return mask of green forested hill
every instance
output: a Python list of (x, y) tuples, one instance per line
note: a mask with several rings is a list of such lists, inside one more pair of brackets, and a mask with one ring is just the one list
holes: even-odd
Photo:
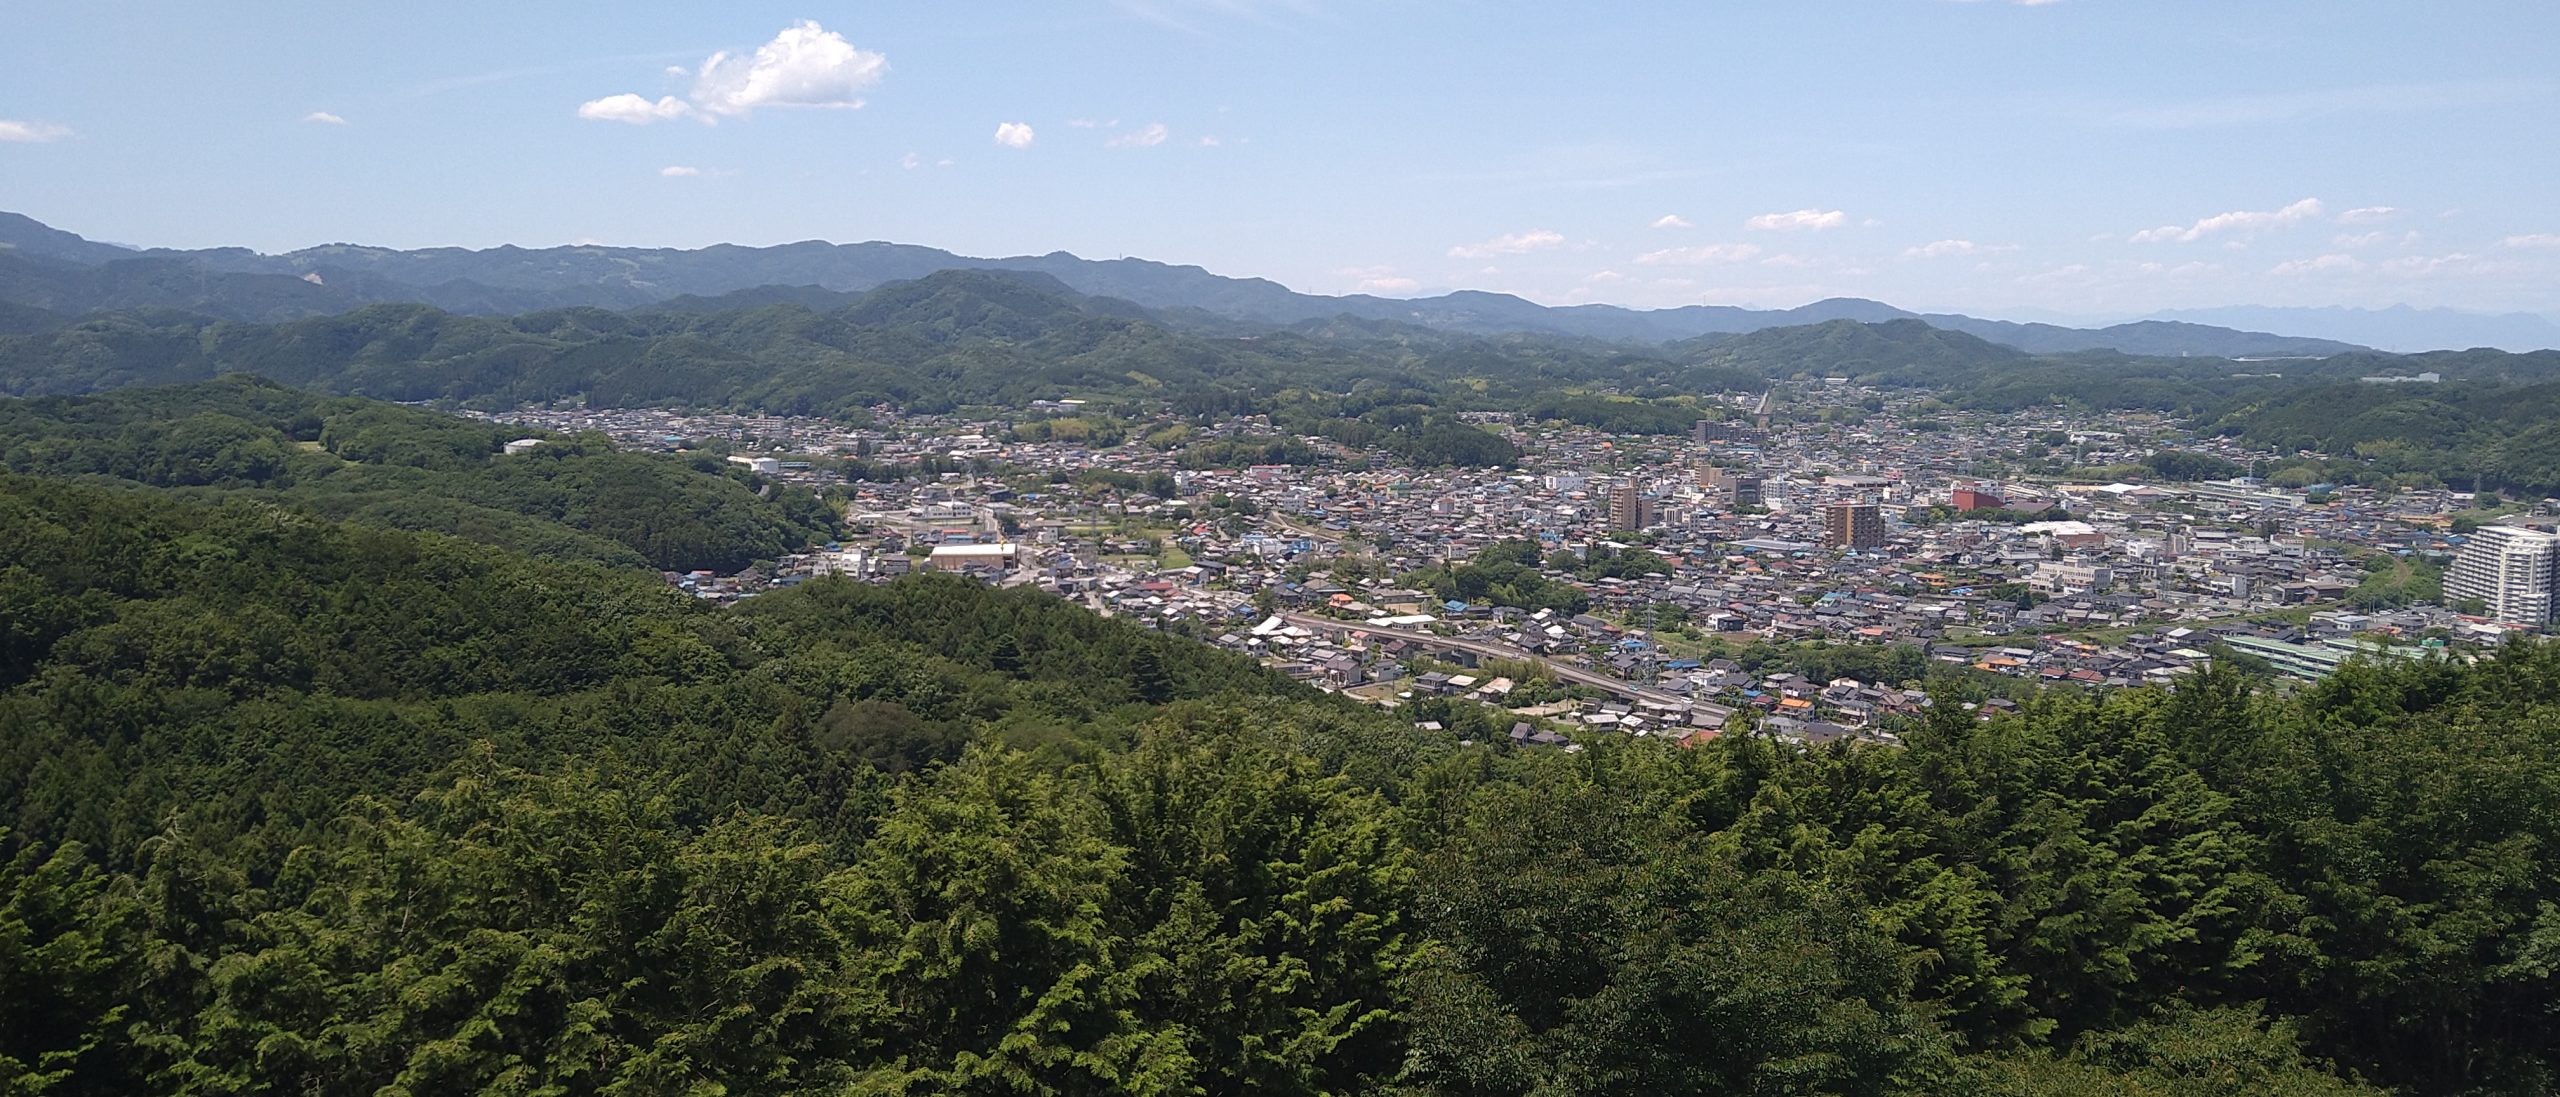
[(686, 405), (848, 417), (885, 402), (919, 413), (1021, 405), (1069, 395), (1167, 402), (1184, 411), (1261, 411), (1352, 444), (1380, 446), (1418, 463), (1503, 464), (1516, 455), (1502, 441), (1457, 420), (1455, 412), (1491, 409), (1657, 433), (1681, 430), (1682, 398), (1762, 388), (1784, 379), (1844, 376), (1872, 385), (1936, 390), (1958, 405), (2006, 412), (2060, 402), (2091, 409), (2142, 408), (2223, 420), (2252, 440), (2308, 437), (2285, 420), (2327, 415), (2321, 388), (2366, 375), (2437, 371), (2460, 383), (2514, 388), (2519, 399), (2452, 444), (2395, 427), (2385, 435), (2359, 429), (2315, 440), (2344, 457), (2365, 442), (2404, 444), (2420, 469), (2551, 491), (2542, 438), (2519, 438), (2548, 402), (2535, 387), (2560, 378), (2560, 354), (2471, 351), (2405, 356), (2359, 353), (2269, 367), (2216, 359), (2138, 357), (2102, 351), (2037, 356), (1910, 319), (1848, 320), (1701, 338), (1645, 350), (1561, 337), (1463, 335), (1405, 324), (1337, 319), (1277, 331), (1191, 324), (1110, 298), (1081, 296), (1045, 275), (955, 269), (849, 296), (812, 290), (760, 292), (623, 312), (577, 307), (498, 317), (458, 315), (415, 304), (385, 304), (285, 323), (238, 323), (153, 311), (0, 316), (0, 394), (33, 395), (200, 381), (247, 371), (303, 388), (401, 401), (454, 401), (488, 409), (572, 398), (603, 406)]
[(502, 406), (581, 395), (605, 406), (673, 402), (756, 407), (779, 413), (839, 414), (885, 401), (930, 410), (964, 402), (1015, 404), (1075, 392), (1130, 392), (1277, 377), (1329, 382), (1352, 376), (1364, 357), (1303, 338), (1217, 339), (1180, 335), (1143, 320), (1126, 304), (1076, 296), (1026, 276), (957, 270), (883, 288), (829, 312), (787, 302), (724, 312), (559, 310), (499, 318), (460, 316), (417, 305), (373, 305), (339, 315), (275, 324), (217, 322), (172, 314), (103, 313), (36, 335), (0, 336), (0, 393), (23, 395), (200, 380), (231, 371), (254, 372), (289, 384), (401, 401), (452, 399)]
[(2560, 355), (2555, 356), (2542, 381), (2449, 380), (2440, 384), (2317, 383), (2263, 394), (2225, 406), (2208, 427), (2278, 451), (2306, 449), (2358, 458), (2383, 473), (2422, 473), (2466, 489), (2474, 483), (2542, 495), (2560, 493)]
[(525, 430), (357, 398), (325, 397), (238, 375), (198, 385), (126, 389), (95, 396), (0, 400), (0, 468), (23, 473), (110, 478), (203, 496), (242, 496), (287, 501), (319, 513), (408, 529), (438, 531), (551, 556), (679, 570), (709, 568), (729, 572), (830, 537), (834, 519), (824, 503), (804, 490), (760, 496), (756, 479), (712, 457), (691, 460), (616, 451), (603, 437), (552, 438), (529, 455), (501, 456), (502, 444)]
[(1316, 696), (1233, 657), (1030, 593), (929, 576), (878, 587), (827, 581), (709, 611), (636, 574), (312, 516), (249, 498), (202, 505), (158, 491), (1, 476), (0, 1081), (24, 1093), (436, 1092), (2197, 1094), (2542, 1093), (2555, 1071), (2560, 817), (2560, 650), (2519, 646), (2479, 666), (2361, 666), (2286, 696), (2217, 673), (2178, 691), (2049, 696), (1985, 724), (1946, 697), (1897, 749), (1843, 745), (1803, 754), (1742, 734), (1694, 750), (1612, 736), (1573, 756), (1425, 741), (1391, 715)]

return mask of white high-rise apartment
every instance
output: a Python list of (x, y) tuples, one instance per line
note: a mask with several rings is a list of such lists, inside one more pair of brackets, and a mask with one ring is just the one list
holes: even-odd
[(2560, 534), (2507, 526), (2483, 526), (2472, 534), (2442, 583), (2448, 602), (2476, 598), (2487, 605), (2490, 616), (2502, 622), (2538, 626), (2551, 625), (2555, 587), (2560, 583)]

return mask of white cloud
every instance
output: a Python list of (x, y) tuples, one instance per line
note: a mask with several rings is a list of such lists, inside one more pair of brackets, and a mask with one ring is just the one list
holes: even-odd
[(2391, 237), (2390, 233), (2382, 231), (2373, 231), (2359, 234), (2343, 234), (2333, 237), (2331, 242), (2334, 247), (2349, 249), (2368, 247), (2378, 244)]
[(1809, 268), (1818, 265), (1817, 260), (1792, 254), (1780, 253), (1761, 260), (1761, 265), (1768, 266), (1795, 268)]
[(2363, 269), (2364, 264), (2353, 256), (2332, 253), (2313, 258), (2291, 260), (2280, 263), (2271, 268), (2268, 273), (2275, 276), (2296, 275), (2335, 270), (2351, 271)]
[(2394, 274), (2410, 276), (2429, 276), (2441, 274), (2493, 274), (2512, 273), (2525, 269), (2524, 264), (2510, 260), (2489, 260), (2472, 254), (2456, 252), (2440, 256), (2408, 256), (2381, 263), (2378, 269)]
[(2346, 224), (2360, 224), (2384, 220), (2398, 213), (2398, 208), (2385, 206), (2351, 208), (2337, 215), (2337, 221)]
[(889, 67), (884, 55), (855, 48), (839, 33), (828, 31), (815, 21), (803, 21), (785, 29), (749, 56), (715, 53), (701, 65), (692, 97), (699, 108), (714, 115), (741, 116), (764, 107), (860, 108), (864, 103), (860, 92), (880, 82)]
[(1612, 283), (1625, 280), (1626, 276), (1613, 270), (1602, 270), (1585, 277), (1585, 282), (1596, 283)]
[[(578, 117), (641, 124), (690, 116), (709, 122), (721, 117), (743, 117), (767, 106), (854, 109), (865, 105), (860, 92), (880, 82), (889, 67), (883, 54), (859, 49), (814, 21), (803, 21), (786, 28), (750, 54), (715, 52), (696, 69), (689, 100), (666, 95), (654, 100), (630, 92), (589, 101), (578, 108)], [(688, 71), (677, 65), (664, 70), (669, 77), (681, 77)]]
[(1164, 143), (1169, 137), (1169, 130), (1162, 122), (1151, 123), (1137, 131), (1116, 135), (1106, 140), (1105, 147), (1118, 148), (1151, 147)]
[(347, 121), (342, 117), (333, 113), (324, 111), (314, 111), (302, 117), (301, 122), (343, 126)]
[(922, 166), (923, 161), (917, 153), (909, 152), (901, 157), (899, 163), (903, 169), (912, 170)]
[(660, 169), (659, 174), (663, 177), (692, 177), (704, 174), (702, 170), (696, 167), (677, 165), (672, 165)]
[(994, 141), (1009, 148), (1020, 149), (1029, 147), (1035, 140), (1034, 129), (1027, 124), (1012, 122), (999, 123), (994, 133)]
[(684, 117), (693, 113), (692, 105), (673, 96), (662, 97), (654, 102), (638, 94), (624, 93), (586, 102), (577, 109), (577, 116), (586, 119), (641, 124)]
[(2560, 248), (2560, 233), (2535, 233), (2509, 236), (2502, 241), (2503, 245), (2510, 248)]
[(1972, 241), (1959, 239), (1942, 239), (1923, 245), (1906, 248), (1902, 255), (1914, 258), (1938, 258), (1973, 254), (1984, 249)]
[(68, 127), (51, 123), (0, 119), (0, 141), (37, 143), (54, 141), (73, 135), (74, 131)]
[(1339, 268), (1333, 274), (1352, 281), (1354, 293), (1394, 295), (1413, 291), (1419, 285), (1413, 278), (1396, 276), (1394, 266), (1379, 266)]
[(1668, 214), (1651, 223), (1650, 227), (1654, 229), (1687, 229), (1695, 227), (1693, 222), (1676, 214)]
[(1824, 211), (1808, 208), (1788, 212), (1763, 214), (1749, 218), (1745, 223), (1745, 227), (1752, 230), (1769, 231), (1827, 230), (1844, 226), (1848, 219), (1846, 213), (1838, 210)]
[(1203, 136), (1195, 140), (1195, 146), (1206, 148), (1221, 147), (1221, 140), (1214, 136)]
[(2224, 232), (2252, 232), (2318, 217), (2324, 208), (2318, 198), (2305, 198), (2274, 211), (2232, 211), (2204, 218), (2185, 228), (2173, 225), (2135, 232), (2127, 240), (2136, 244), (2168, 241), (2193, 242), (2206, 236)]
[(1763, 250), (1757, 245), (1745, 243), (1732, 243), (1657, 250), (1637, 256), (1635, 262), (1648, 265), (1700, 265), (1742, 262), (1758, 257)]
[(1563, 235), (1552, 230), (1539, 229), (1508, 234), (1475, 244), (1452, 247), (1448, 252), (1449, 257), (1467, 259), (1486, 259), (1497, 255), (1516, 254), (1562, 245), (1567, 241)]

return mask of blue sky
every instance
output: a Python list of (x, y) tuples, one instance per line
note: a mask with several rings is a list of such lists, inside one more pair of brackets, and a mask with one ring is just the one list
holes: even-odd
[(1551, 303), (1791, 305), (1838, 294), (1993, 315), (2104, 317), (2213, 305), (2431, 305), (2560, 313), (2560, 4), (2509, 2), (2049, 0), (1586, 4), (1315, 0), (1056, 0), (1024, 4), (109, 3), (17, 6), (0, 41), (0, 206), (98, 239), (277, 251), (336, 240), (406, 247), (892, 240), (986, 255), (1066, 251), (1191, 263), (1318, 292), (1500, 290)]

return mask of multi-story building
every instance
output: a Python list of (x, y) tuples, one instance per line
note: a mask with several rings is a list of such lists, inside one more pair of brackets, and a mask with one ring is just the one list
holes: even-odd
[(1765, 425), (1757, 427), (1737, 422), (1700, 419), (1693, 424), (1692, 440), (1698, 443), (1746, 441), (1754, 439), (1765, 430)]
[(1613, 489), (1610, 496), (1610, 525), (1613, 530), (1634, 531), (1644, 529), (1656, 523), (1655, 503), (1643, 495), (1640, 484), (1630, 481)]
[(1881, 510), (1878, 504), (1855, 502), (1830, 503), (1825, 512), (1825, 546), (1833, 548), (1865, 549), (1881, 546), (1885, 539)]
[(2112, 585), (2114, 577), (2111, 566), (2080, 561), (2048, 561), (2041, 563), (2029, 579), (2030, 585), (2037, 589), (2055, 593), (2081, 594), (2105, 590)]
[(1955, 488), (1951, 494), (1952, 505), (1959, 513), (1987, 509), (2005, 508), (2008, 504), (1995, 487), (1984, 485), (1969, 485)]
[(2442, 585), (2447, 599), (2454, 601), (2476, 599), (2484, 604), (2490, 617), (2503, 622), (2539, 627), (2552, 624), (2554, 587), (2560, 587), (2560, 537), (2550, 532), (2500, 525), (2477, 528), (2456, 558)]

